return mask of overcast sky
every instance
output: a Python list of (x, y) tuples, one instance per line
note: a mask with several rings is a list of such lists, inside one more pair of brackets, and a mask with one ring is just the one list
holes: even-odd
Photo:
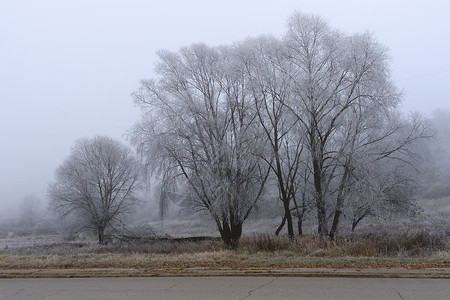
[(382, 1), (330, 1), (238, 0), (208, 1), (192, 0), (186, 1), (88, 0), (29, 0), (0, 1), (0, 191), (0, 216), (9, 208), (14, 207), (29, 193), (45, 199), (48, 183), (53, 180), (54, 171), (70, 153), (70, 148), (77, 138), (102, 134), (124, 140), (123, 135), (139, 118), (139, 113), (129, 94), (138, 87), (140, 79), (152, 77), (152, 69), (156, 59), (155, 51), (162, 49), (176, 50), (197, 42), (204, 42), (210, 45), (227, 44), (261, 34), (283, 35), (287, 19), (295, 10), (321, 15), (334, 27), (348, 33), (367, 31), (373, 32), (380, 42), (389, 47), (392, 60), (392, 75), (399, 88), (404, 90), (403, 112), (418, 111), (428, 115), (436, 108), (450, 109), (450, 0), (419, 1), (396, 0)]

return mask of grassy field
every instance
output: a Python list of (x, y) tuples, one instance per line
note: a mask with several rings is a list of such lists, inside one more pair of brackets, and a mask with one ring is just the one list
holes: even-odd
[(359, 236), (352, 239), (340, 239), (336, 241), (322, 241), (313, 237), (301, 237), (292, 241), (286, 238), (263, 235), (246, 236), (242, 238), (240, 249), (236, 251), (226, 250), (222, 242), (216, 239), (199, 241), (175, 240), (130, 241), (108, 246), (102, 246), (86, 243), (59, 243), (4, 250), (0, 256), (0, 269), (63, 269), (128, 268), (140, 269), (144, 268), (166, 270), (193, 268), (228, 269), (238, 270), (260, 268), (272, 269), (303, 268), (391, 268), (400, 267), (410, 269), (439, 268), (450, 268), (450, 256), (449, 247), (447, 243), (423, 234), (411, 237), (401, 236)]
[(296, 268), (357, 268), (361, 269), (370, 268), (396, 268), (400, 267), (410, 269), (439, 268), (450, 268), (449, 254), (424, 257), (405, 258), (383, 257), (379, 258), (373, 257), (303, 257), (290, 252), (269, 253), (265, 252), (251, 254), (241, 252), (219, 251), (217, 252), (207, 252), (188, 254), (172, 254), (168, 255), (156, 254), (151, 255), (145, 254), (122, 254), (112, 253), (81, 255), (60, 255), (26, 256), (6, 255), (0, 256), (0, 269), (79, 269), (102, 268), (129, 268), (174, 269), (196, 268), (221, 269), (226, 268), (238, 270), (257, 268), (269, 268), (273, 269)]
[[(427, 202), (423, 204), (423, 213), (415, 219), (396, 219), (388, 223), (381, 221), (378, 225), (373, 220), (359, 229), (357, 235), (339, 238), (335, 241), (321, 240), (314, 236), (315, 228), (305, 226), (306, 236), (290, 240), (283, 236), (274, 236), (273, 232), (280, 220), (276, 219), (261, 219), (249, 220), (244, 227), (244, 234), (238, 251), (227, 250), (217, 235), (214, 225), (201, 220), (167, 220), (163, 222), (148, 223), (146, 229), (151, 229), (160, 239), (148, 239), (117, 241), (105, 246), (98, 245), (95, 240), (83, 239), (68, 242), (55, 235), (41, 236), (3, 236), (0, 240), (0, 270), (99, 269), (135, 269), (160, 270), (160, 272), (198, 268), (205, 268), (209, 270), (234, 270), (257, 269), (284, 270), (290, 268), (334, 268), (338, 269), (403, 268), (414, 270), (430, 268), (450, 269), (450, 225), (448, 221), (450, 210), (450, 198)], [(207, 239), (192, 241), (187, 237), (204, 235)]]

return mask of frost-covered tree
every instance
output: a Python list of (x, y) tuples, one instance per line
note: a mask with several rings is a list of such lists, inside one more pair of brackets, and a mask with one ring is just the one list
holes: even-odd
[(421, 182), (424, 187), (423, 196), (428, 199), (435, 199), (439, 198), (450, 197), (450, 129), (450, 110), (440, 109), (433, 112), (430, 121), (434, 134), (433, 138), (429, 140), (421, 146), (420, 152), (424, 158), (421, 168), (422, 175)]
[(272, 37), (261, 37), (256, 39), (246, 39), (237, 50), (237, 54), (245, 68), (252, 94), (253, 102), (258, 118), (258, 122), (261, 127), (267, 141), (267, 149), (264, 159), (269, 166), (274, 180), (277, 184), (279, 197), (283, 205), (284, 211), (282, 223), (275, 233), (278, 233), (287, 221), (288, 236), (294, 239), (294, 230), (292, 216), (294, 210), (299, 219), (298, 224), (299, 232), (301, 232), (301, 224), (303, 216), (307, 209), (306, 200), (304, 196), (305, 182), (302, 178), (304, 166), (301, 158), (304, 146), (304, 141), (298, 119), (286, 105), (292, 93), (290, 82), (287, 71), (290, 65), (286, 50), (282, 42)]
[(48, 193), (50, 200), (50, 208), (62, 216), (69, 216), (76, 221), (77, 228), (92, 230), (97, 234), (99, 243), (103, 244), (107, 242), (105, 234), (114, 230), (123, 225), (123, 217), (132, 210), (138, 201), (135, 195), (138, 188), (139, 169), (135, 158), (130, 148), (117, 141), (105, 136), (99, 136), (92, 138), (85, 138), (76, 142), (69, 156), (56, 171), (56, 181), (49, 186)]
[(40, 198), (32, 194), (31, 194), (24, 197), (23, 199), (19, 204), (19, 215), (20, 223), (25, 225), (28, 227), (32, 227), (38, 222), (43, 219), (45, 206)]
[(343, 208), (342, 213), (350, 222), (351, 233), (353, 234), (356, 228), (361, 221), (369, 217), (375, 217), (385, 219), (400, 214), (413, 213), (417, 213), (415, 202), (419, 189), (418, 183), (414, 181), (416, 170), (409, 164), (394, 160), (380, 160), (364, 164), (353, 171), (349, 180), (349, 187), (345, 193), (346, 200), (346, 204)]
[(286, 71), (291, 78), (292, 97), (287, 105), (296, 116), (304, 129), (305, 147), (309, 153), (307, 157), (312, 177), (319, 235), (334, 238), (346, 203), (346, 195), (351, 189), (352, 178), (358, 168), (374, 161), (394, 159), (405, 159), (410, 153), (408, 147), (413, 143), (425, 135), (426, 129), (419, 118), (403, 121), (398, 111), (401, 96), (392, 82), (390, 77), (387, 50), (368, 33), (348, 35), (333, 29), (318, 16), (295, 13), (288, 22), (288, 31), (284, 39), (291, 67)]
[[(206, 210), (215, 222), (225, 244), (231, 248), (237, 248), (242, 231), (242, 226), (262, 194), (264, 185), (268, 175), (267, 167), (261, 159), (265, 142), (259, 129), (256, 113), (249, 96), (245, 74), (239, 61), (234, 58), (233, 49), (228, 47), (212, 48), (202, 44), (180, 49), (177, 53), (165, 51), (159, 52), (159, 61), (156, 68), (157, 78), (153, 80), (142, 80), (140, 89), (134, 93), (135, 100), (142, 110), (142, 121), (135, 127), (134, 143), (150, 167), (160, 175), (161, 181), (160, 189), (176, 193), (176, 183), (182, 181), (187, 189), (184, 203), (193, 208)], [(170, 200), (169, 194), (162, 192), (162, 202)]]
[[(356, 225), (370, 213), (380, 212), (380, 203), (397, 203), (392, 208), (405, 210), (410, 199), (406, 196), (410, 180), (397, 171), (414, 163), (413, 144), (427, 135), (427, 128), (421, 117), (404, 118), (399, 112), (400, 94), (390, 78), (388, 51), (369, 33), (347, 35), (332, 28), (318, 16), (296, 13), (289, 19), (287, 32), (283, 38), (263, 37), (245, 40), (230, 47), (212, 47), (197, 45), (182, 49), (177, 53), (162, 51), (156, 69), (157, 79), (143, 81), (140, 89), (133, 96), (143, 112), (142, 122), (135, 129), (134, 142), (149, 165), (158, 170), (162, 180), (161, 197), (163, 204), (176, 192), (175, 186), (189, 187), (184, 198), (193, 207), (201, 207), (207, 210), (215, 221), (225, 243), (233, 248), (237, 247), (243, 223), (262, 194), (266, 178), (276, 183), (284, 211), (283, 223), (287, 222), (289, 236), (294, 237), (292, 215), (298, 216), (300, 234), (302, 221), (308, 211), (316, 216), (319, 236), (334, 238), (338, 232), (342, 216), (353, 213)], [(314, 212), (308, 209), (312, 201), (315, 207)], [(366, 191), (367, 196), (355, 191)]]

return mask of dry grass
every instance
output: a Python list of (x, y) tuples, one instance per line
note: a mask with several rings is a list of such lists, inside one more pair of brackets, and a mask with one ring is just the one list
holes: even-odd
[[(260, 234), (242, 237), (238, 252), (252, 254), (262, 252), (280, 252), (285, 251), (294, 253), (299, 256), (308, 257), (342, 257), (346, 256), (383, 257), (411, 257), (428, 256), (437, 253), (450, 252), (450, 244), (448, 238), (437, 237), (425, 232), (412, 235), (391, 235), (384, 233), (354, 236), (353, 238), (340, 238), (334, 241), (319, 238), (315, 236), (302, 236), (292, 240), (285, 237), (280, 237), (268, 234)], [(21, 255), (67, 255), (112, 253), (117, 254), (189, 254), (205, 252), (214, 252), (227, 250), (220, 238), (183, 238), (174, 239), (166, 238), (163, 239), (116, 241), (115, 243), (105, 246), (87, 243), (57, 243), (2, 250), (0, 254)]]
[(185, 240), (174, 240), (134, 241), (122, 242), (107, 246), (101, 246), (84, 243), (65, 243), (6, 250), (0, 256), (0, 269), (62, 269), (85, 268), (117, 268), (182, 269), (199, 267), (213, 269), (226, 268), (240, 270), (248, 268), (314, 268), (318, 267), (333, 268), (361, 268), (402, 267), (417, 269), (432, 267), (450, 268), (450, 250), (448, 242), (425, 233), (409, 236), (405, 235), (391, 236), (383, 234), (360, 236), (349, 239), (339, 239), (335, 241), (322, 240), (312, 236), (300, 237), (291, 241), (287, 238), (270, 235), (243, 236), (240, 247), (237, 251), (226, 250), (222, 242), (217, 239), (195, 241)]
[(212, 239), (196, 241), (172, 239), (154, 240), (145, 240), (117, 241), (115, 243), (107, 245), (99, 245), (95, 243), (77, 242), (79, 243), (55, 243), (44, 245), (40, 245), (18, 248), (13, 248), (0, 251), (1, 254), (36, 256), (43, 255), (57, 255), (102, 254), (111, 253), (116, 254), (186, 254), (204, 252), (212, 252), (226, 249), (223, 243), (220, 239), (214, 238)]
[(262, 251), (270, 252), (281, 251), (290, 251), (302, 256), (331, 257), (356, 256), (375, 257), (409, 257), (426, 256), (441, 252), (446, 252), (450, 250), (448, 242), (440, 238), (432, 236), (426, 232), (422, 232), (411, 236), (403, 235), (374, 234), (361, 236), (356, 236), (352, 238), (341, 238), (334, 241), (320, 239), (313, 236), (301, 237), (291, 240), (285, 237), (278, 237), (271, 235), (256, 235), (252, 237), (244, 237), (241, 241), (241, 251), (247, 251), (251, 253)]
[(412, 269), (435, 268), (450, 268), (449, 254), (444, 254), (418, 258), (411, 258), (387, 257), (383, 258), (369, 257), (309, 257), (299, 256), (290, 251), (276, 252), (272, 253), (268, 252), (248, 253), (224, 250), (226, 251), (194, 253), (196, 254), (146, 254), (138, 253), (129, 255), (113, 253), (78, 255), (52, 255), (30, 256), (4, 255), (0, 257), (0, 269), (82, 269), (97, 268), (172, 269), (200, 268), (241, 270), (255, 268), (271, 268), (275, 269), (296, 268), (387, 268), (402, 267)]

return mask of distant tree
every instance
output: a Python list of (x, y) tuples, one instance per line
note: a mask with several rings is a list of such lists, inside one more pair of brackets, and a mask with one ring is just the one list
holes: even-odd
[(433, 112), (430, 120), (434, 133), (434, 138), (424, 144), (422, 148), (423, 155), (426, 159), (421, 171), (427, 176), (422, 177), (422, 182), (425, 188), (425, 198), (437, 198), (450, 197), (450, 144), (450, 110), (440, 109)]
[(43, 209), (44, 205), (39, 197), (32, 194), (25, 196), (23, 200), (19, 204), (19, 216), (21, 223), (29, 227), (33, 227), (43, 216)]
[(130, 212), (138, 200), (135, 195), (138, 186), (139, 170), (134, 156), (128, 147), (117, 141), (105, 136), (98, 136), (93, 138), (85, 138), (76, 142), (69, 157), (65, 161), (56, 171), (56, 182), (49, 186), (48, 193), (50, 200), (50, 208), (60, 215), (73, 217), (81, 228), (92, 230), (97, 234), (99, 243), (104, 245), (107, 241), (105, 235), (106, 231), (112, 231), (123, 225), (123, 216)]
[[(342, 207), (342, 212), (351, 222), (351, 233), (353, 234), (356, 228), (361, 221), (369, 217), (374, 217), (386, 219), (395, 215), (415, 214), (417, 211), (415, 202), (420, 189), (419, 184), (415, 180), (419, 175), (414, 165), (397, 159), (381, 160), (372, 159), (358, 164), (352, 171), (348, 180), (348, 184), (344, 192), (346, 200), (345, 206)], [(411, 160), (410, 156), (404, 159)]]

